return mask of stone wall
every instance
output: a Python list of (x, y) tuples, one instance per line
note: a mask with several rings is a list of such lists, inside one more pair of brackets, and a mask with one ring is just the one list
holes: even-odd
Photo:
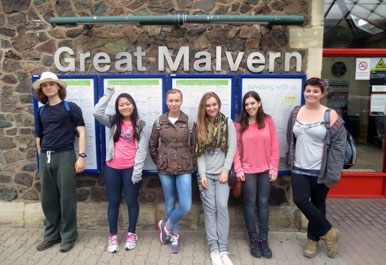
[[(132, 1), (114, 0), (99, 1), (95, 0), (18, 0), (1, 0), (0, 11), (0, 34), (1, 38), (0, 57), (0, 187), (0, 200), (34, 202), (39, 201), (40, 184), (37, 170), (34, 134), (34, 123), (31, 78), (45, 71), (51, 71), (62, 74), (54, 66), (54, 54), (59, 47), (68, 46), (76, 52), (87, 51), (93, 54), (102, 51), (112, 55), (122, 51), (134, 52), (136, 46), (141, 46), (146, 53), (145, 65), (147, 69), (146, 73), (159, 73), (155, 63), (158, 46), (167, 46), (173, 57), (180, 46), (189, 46), (192, 53), (198, 50), (214, 52), (216, 46), (221, 46), (225, 50), (235, 53), (242, 51), (249, 52), (257, 51), (264, 52), (272, 51), (281, 53), (296, 51), (302, 54), (302, 73), (307, 73), (308, 41), (315, 38), (311, 32), (306, 39), (302, 39), (304, 33), (291, 34), (291, 28), (306, 29), (310, 27), (311, 1), (257, 0), (167, 0)], [(98, 24), (91, 28), (80, 26), (63, 26), (51, 27), (50, 17), (87, 16), (164, 15), (173, 14), (284, 15), (302, 15), (306, 18), (303, 26), (274, 26), (270, 28), (258, 25), (214, 24), (185, 24), (181, 27), (165, 26), (141, 26), (130, 24)], [(80, 175), (77, 180), (79, 202), (99, 202), (106, 201), (106, 193), (103, 181), (103, 175)], [(291, 200), (289, 176), (282, 176), (274, 183), (270, 202), (272, 206), (285, 206), (292, 205)], [(162, 193), (157, 176), (144, 176), (145, 180), (140, 196), (141, 203), (155, 203), (162, 202)], [(275, 60), (275, 73), (283, 73), (284, 61)], [(84, 73), (98, 74), (88, 59)], [(249, 73), (244, 62), (235, 74)], [(195, 188), (194, 193), (194, 201), (199, 203), (199, 196)], [(229, 73), (225, 61), (221, 73)], [(230, 205), (239, 205), (239, 201), (231, 198)], [(142, 73), (135, 66), (130, 73)], [(295, 73), (294, 64), (288, 73)], [(116, 73), (112, 67), (107, 73)], [(169, 74), (172, 70), (166, 69), (164, 73)], [(75, 73), (80, 73), (78, 64)], [(190, 73), (194, 72), (191, 64)], [(262, 73), (268, 73), (266, 68)], [(179, 69), (176, 73), (183, 71)]]

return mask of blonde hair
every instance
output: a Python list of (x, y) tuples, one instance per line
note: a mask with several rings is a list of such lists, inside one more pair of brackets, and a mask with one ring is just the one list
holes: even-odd
[(181, 91), (178, 89), (174, 88), (172, 89), (167, 91), (166, 95), (166, 99), (170, 94), (174, 94), (179, 93), (181, 96), (181, 100), (183, 100), (183, 95)]
[(207, 127), (209, 120), (206, 111), (206, 101), (211, 98), (213, 97), (217, 101), (219, 108), (219, 112), (221, 108), (221, 101), (217, 94), (214, 92), (207, 92), (201, 98), (198, 110), (197, 119), (196, 131), (197, 133), (197, 140), (199, 143), (204, 145), (207, 144), (207, 138), (208, 140), (207, 133)]

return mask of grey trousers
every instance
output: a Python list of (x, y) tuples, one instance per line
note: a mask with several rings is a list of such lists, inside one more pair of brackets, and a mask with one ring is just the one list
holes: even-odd
[(205, 218), (205, 227), (207, 236), (208, 244), (210, 247), (211, 252), (216, 250), (220, 252), (227, 251), (229, 228), (228, 200), (230, 191), (228, 183), (221, 183), (217, 180), (218, 176), (211, 176), (212, 178), (207, 176), (208, 188), (209, 189), (205, 189), (201, 186), (200, 181), (198, 181), (199, 185), (200, 195), (204, 212)]

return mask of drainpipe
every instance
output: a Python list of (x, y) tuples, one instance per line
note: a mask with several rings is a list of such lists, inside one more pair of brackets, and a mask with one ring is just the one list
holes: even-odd
[(49, 20), (53, 26), (60, 25), (71, 25), (84, 24), (88, 27), (92, 27), (93, 24), (102, 23), (108, 24), (115, 23), (137, 23), (140, 25), (172, 25), (179, 27), (185, 23), (215, 23), (238, 24), (264, 24), (268, 26), (277, 25), (302, 25), (304, 22), (304, 16), (290, 15), (211, 15), (195, 15), (177, 14), (179, 15), (133, 16), (104, 16), (96, 17), (98, 16), (90, 17), (53, 17)]

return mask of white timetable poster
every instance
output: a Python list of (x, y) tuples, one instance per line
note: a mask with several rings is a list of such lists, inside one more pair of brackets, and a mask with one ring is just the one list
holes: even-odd
[(275, 123), (278, 137), (280, 153), (280, 158), (279, 171), (287, 171), (289, 170), (286, 164), (286, 155), (288, 150), (288, 146), (286, 138), (287, 126), (288, 119), (291, 111), (295, 106), (300, 105), (304, 103), (303, 92), (303, 86), (306, 80), (306, 75), (277, 75), (273, 74), (271, 75), (263, 74), (261, 75), (239, 75), (239, 109), (238, 113), (241, 113), (242, 99), (246, 92), (251, 91), (256, 91), (261, 98), (264, 111), (272, 117)]
[(196, 122), (197, 118), (198, 108), (202, 96), (207, 92), (215, 92), (221, 100), (222, 105), (220, 110), (224, 115), (233, 119), (234, 117), (234, 111), (235, 79), (235, 75), (216, 74), (212, 75), (198, 74), (194, 75), (183, 74), (179, 75), (169, 75), (169, 89), (176, 88), (180, 90), (183, 94), (183, 103), (180, 109)]
[[(113, 86), (115, 91), (106, 109), (106, 113), (111, 115), (115, 114), (115, 102), (117, 97), (122, 93), (127, 93), (131, 95), (135, 101), (140, 119), (146, 122), (145, 133), (148, 142), (151, 132), (151, 130), (155, 120), (164, 112), (165, 82), (165, 76), (156, 74), (150, 75), (142, 74), (144, 75), (108, 75), (100, 77), (101, 89), (100, 94), (103, 95), (108, 86)], [(151, 158), (148, 149), (148, 154), (145, 162), (144, 171), (156, 171), (156, 167)], [(106, 143), (110, 133), (108, 127), (101, 131), (105, 135), (103, 143), (103, 161), (105, 161)]]
[[(85, 160), (85, 171), (81, 173), (100, 174), (100, 155), (98, 127), (98, 123), (94, 118), (92, 114), (97, 97), (96, 95), (97, 87), (97, 78), (93, 75), (58, 75), (58, 78), (66, 82), (67, 86), (66, 90), (67, 94), (65, 100), (76, 104), (81, 108), (85, 124), (87, 141), (87, 145), (86, 149), (87, 157)], [(38, 108), (41, 104), (34, 99), (35, 107), (35, 116)], [(78, 153), (78, 138), (75, 138), (74, 148)], [(33, 76), (33, 81), (38, 80), (40, 76)]]

